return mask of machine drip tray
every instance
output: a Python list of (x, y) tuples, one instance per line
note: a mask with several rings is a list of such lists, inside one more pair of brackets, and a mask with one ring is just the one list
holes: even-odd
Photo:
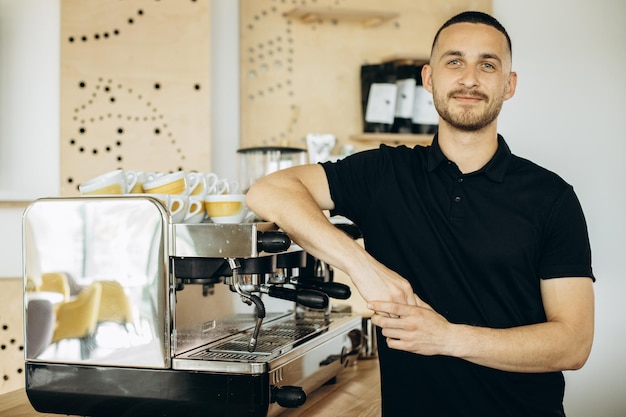
[(286, 352), (292, 348), (314, 337), (317, 333), (321, 331), (321, 326), (310, 323), (287, 322), (289, 323), (277, 323), (266, 328), (262, 328), (258, 340), (256, 349), (253, 353), (247, 351), (250, 336), (247, 332), (242, 334), (237, 337), (218, 344), (204, 351), (196, 352), (188, 357), (196, 359), (212, 360), (216, 359), (225, 360), (231, 359), (234, 360), (263, 361)]
[[(303, 355), (333, 340), (334, 350), (333, 355), (341, 354), (343, 344), (348, 342), (347, 335), (354, 326), (355, 318), (360, 329), (360, 319), (349, 314), (333, 313), (327, 318), (323, 312), (308, 312), (303, 317), (297, 317), (292, 314), (264, 324), (261, 328), (254, 352), (248, 351), (252, 329), (248, 329), (218, 339), (214, 339), (176, 356), (173, 362), (174, 369), (191, 370), (206, 372), (230, 372), (254, 374), (266, 372)], [(320, 359), (325, 360), (327, 355)]]

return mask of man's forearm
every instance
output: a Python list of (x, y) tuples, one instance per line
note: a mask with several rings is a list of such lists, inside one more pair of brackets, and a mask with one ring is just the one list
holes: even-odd
[(547, 322), (508, 328), (490, 328), (451, 323), (416, 295), (416, 306), (411, 306), (394, 303), (374, 301), (369, 303), (369, 307), (376, 312), (372, 319), (373, 323), (380, 326), (390, 348), (425, 355), (443, 355), (461, 358), (477, 364), (501, 370), (519, 372), (545, 372), (578, 369), (585, 363), (591, 350), (594, 328), (594, 299), (591, 279), (583, 277), (571, 277), (541, 281), (542, 295)]
[(288, 171), (279, 173), (262, 178), (249, 191), (247, 197), (247, 204), (257, 215), (264, 219), (275, 223), (289, 235), (291, 239), (312, 255), (347, 272), (351, 269), (350, 261), (360, 256), (361, 247), (344, 233), (331, 224), (323, 210), (332, 208), (332, 202), (324, 200), (323, 196), (316, 199), (301, 179)]
[(247, 201), (250, 208), (259, 216), (280, 226), (292, 239), (313, 256), (343, 271), (349, 276), (364, 299), (368, 300), (379, 299), (392, 300), (409, 304), (413, 302), (413, 292), (409, 282), (378, 262), (348, 235), (334, 226), (323, 212), (334, 207), (328, 191), (325, 174), (320, 166), (302, 166), (272, 174), (259, 180), (248, 192)]
[(458, 356), (479, 364), (505, 370), (524, 372), (542, 372), (578, 369), (584, 365), (591, 351), (594, 329), (594, 300), (592, 280), (586, 277), (570, 277), (541, 280), (541, 291), (547, 322), (537, 324), (506, 329), (496, 329), (474, 328), (470, 326), (461, 326), (456, 336), (460, 350)]
[(588, 356), (590, 346), (581, 335), (576, 335), (562, 323), (548, 322), (538, 324), (505, 329), (497, 329), (458, 325), (454, 338), (457, 342), (452, 344), (451, 356), (459, 357), (480, 365), (511, 372), (548, 372), (579, 369), (583, 366)]

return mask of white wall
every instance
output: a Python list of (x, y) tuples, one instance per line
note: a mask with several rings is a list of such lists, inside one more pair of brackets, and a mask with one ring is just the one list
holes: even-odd
[[(588, 364), (580, 371), (566, 373), (567, 384), (566, 407), (570, 417), (616, 417), (626, 415), (626, 361), (621, 360), (626, 350), (626, 325), (621, 306), (626, 283), (621, 277), (625, 269), (626, 198), (622, 181), (626, 180), (626, 165), (622, 162), (626, 151), (625, 105), (626, 89), (624, 41), (626, 37), (626, 3), (621, 0), (528, 0), (522, 1), (494, 0), (494, 14), (507, 28), (513, 40), (514, 66), (520, 75), (517, 95), (504, 106), (499, 127), (514, 152), (557, 172), (575, 187), (587, 216), (593, 250), (597, 300), (597, 329), (594, 348)], [(24, 198), (58, 194), (58, 131), (58, 51), (59, 13), (58, 0), (0, 0), (0, 199), (10, 197)], [(213, 66), (213, 167), (219, 174), (235, 177), (238, 128), (238, 37), (237, 2), (230, 0), (212, 0)], [(20, 210), (0, 208), (0, 276), (20, 276)], [(43, 174), (35, 176), (28, 174), (31, 166), (38, 166)], [(20, 192), (20, 181), (27, 181), (26, 193)], [(36, 178), (44, 178), (39, 187)]]
[[(60, 13), (58, 1), (40, 0), (0, 0), (0, 200), (27, 200), (46, 195), (59, 195), (59, 131), (60, 127), (59, 86), (60, 65), (59, 42)], [(21, 209), (0, 209), (0, 276), (21, 276)]]
[(59, 132), (60, 126), (59, 83), (60, 70), (59, 43), (60, 13), (58, 1), (30, 0), (23, 2), (12, 0), (0, 0), (0, 199), (31, 199), (45, 194), (58, 193), (59, 171)]
[(622, 311), (626, 283), (623, 277), (625, 269), (626, 199), (623, 182), (626, 178), (626, 127), (623, 120), (626, 115), (626, 81), (623, 76), (626, 63), (623, 42), (626, 37), (626, 2), (619, 0), (533, 0), (519, 1), (494, 0), (494, 14), (508, 30), (513, 42), (514, 67), (519, 77), (517, 95), (504, 108), (500, 121), (500, 130), (506, 137), (514, 153), (528, 158), (558, 173), (574, 186), (585, 211), (589, 228), (596, 278), (596, 335), (592, 354), (586, 366), (580, 371), (567, 373), (566, 405), (569, 416), (592, 416), (621, 417), (626, 415), (626, 363), (622, 359), (626, 350), (626, 315)]
[(213, 123), (211, 134), (212, 138), (212, 153), (211, 164), (212, 170), (222, 176), (229, 178), (237, 178), (237, 165), (235, 156), (239, 141), (239, 48), (238, 1), (228, 0), (211, 0), (212, 46), (212, 54), (213, 58), (211, 68), (212, 84), (211, 88), (213, 95), (212, 101)]

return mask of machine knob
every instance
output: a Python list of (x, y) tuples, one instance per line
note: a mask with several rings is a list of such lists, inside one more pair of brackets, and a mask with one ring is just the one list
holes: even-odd
[(270, 253), (278, 253), (287, 250), (291, 245), (291, 239), (284, 232), (274, 231), (268, 231), (264, 232), (257, 232), (257, 248), (258, 252), (264, 251)]
[(305, 403), (307, 398), (306, 394), (302, 388), (297, 386), (291, 386), (275, 387), (275, 385), (272, 389), (272, 395), (271, 402), (275, 402), (282, 407), (289, 408), (296, 408), (301, 406)]

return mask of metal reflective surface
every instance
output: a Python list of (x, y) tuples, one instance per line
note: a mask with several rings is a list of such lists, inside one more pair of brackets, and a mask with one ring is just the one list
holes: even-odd
[(23, 216), (23, 240), (26, 358), (29, 362), (66, 363), (162, 368), (170, 367), (170, 333), (173, 319), (169, 301), (170, 275), (167, 261), (169, 248), (168, 235), (169, 217), (163, 206), (156, 200), (148, 197), (124, 197), (53, 198), (37, 200), (28, 207)]
[(211, 257), (215, 258), (234, 257), (250, 257), (257, 256), (257, 224), (253, 223), (239, 224), (219, 224), (206, 223), (202, 224), (173, 224), (173, 255), (180, 257)]
[(207, 223), (193, 224), (176, 223), (172, 225), (172, 256), (183, 257), (226, 258), (232, 257), (239, 258), (259, 257), (261, 250), (258, 246), (257, 232), (264, 232), (278, 229), (274, 223), (261, 222), (259, 223), (222, 224)]

